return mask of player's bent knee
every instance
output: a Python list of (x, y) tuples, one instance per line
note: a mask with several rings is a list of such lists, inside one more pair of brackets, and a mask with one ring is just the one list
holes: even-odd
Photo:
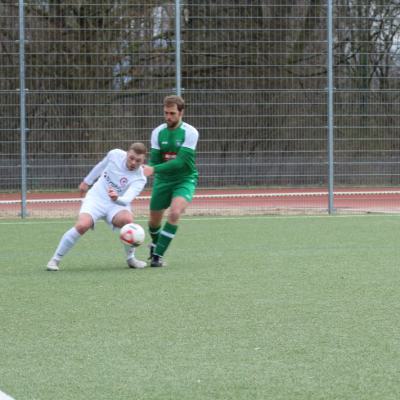
[(75, 228), (80, 235), (81, 235), (85, 234), (91, 227), (91, 223), (90, 225), (88, 224), (82, 225), (84, 224), (77, 224), (76, 223)]
[(127, 224), (132, 223), (133, 221), (133, 217), (131, 213), (129, 212), (122, 211), (115, 216), (112, 221), (113, 226), (120, 228)]
[(133, 221), (132, 217), (131, 219), (120, 219), (112, 222), (112, 225), (117, 228), (121, 228), (125, 225), (129, 224), (133, 222)]
[(168, 219), (170, 223), (175, 224), (179, 221), (180, 215), (181, 217), (182, 211), (180, 210), (174, 210), (172, 208), (169, 214)]

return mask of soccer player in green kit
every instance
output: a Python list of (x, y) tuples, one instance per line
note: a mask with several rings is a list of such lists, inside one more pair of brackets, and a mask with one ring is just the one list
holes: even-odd
[[(152, 240), (150, 248), (151, 266), (156, 267), (166, 266), (163, 257), (177, 231), (180, 217), (192, 200), (198, 180), (198, 172), (195, 165), (196, 149), (199, 133), (195, 128), (182, 120), (185, 106), (184, 100), (179, 96), (167, 96), (164, 100), (164, 114), (165, 122), (153, 130), (151, 137), (151, 149), (149, 163), (143, 167), (145, 176), (150, 176), (154, 174), (154, 181), (150, 203), (149, 229)], [(162, 227), (162, 220), (167, 207), (169, 211), (167, 220)]]

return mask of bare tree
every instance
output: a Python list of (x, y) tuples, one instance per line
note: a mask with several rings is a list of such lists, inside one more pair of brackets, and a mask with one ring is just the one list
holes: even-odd
[[(336, 20), (337, 62), (339, 67), (344, 65), (346, 72), (345, 76), (351, 78), (352, 86), (361, 89), (385, 89), (397, 84), (396, 80), (391, 80), (398, 66), (396, 58), (397, 50), (397, 41), (400, 31), (400, 4), (398, 0), (387, 1), (339, 0), (336, 10)], [(347, 86), (345, 82), (339, 80), (340, 85)]]

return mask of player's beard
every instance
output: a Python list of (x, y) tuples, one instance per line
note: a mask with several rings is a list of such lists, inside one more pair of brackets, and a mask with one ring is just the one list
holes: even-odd
[(169, 129), (174, 129), (178, 127), (181, 121), (179, 119), (178, 121), (174, 123), (167, 121), (166, 122)]

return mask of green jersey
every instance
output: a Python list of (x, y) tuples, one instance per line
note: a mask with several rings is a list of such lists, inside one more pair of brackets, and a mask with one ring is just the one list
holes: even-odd
[(198, 173), (195, 163), (196, 153), (196, 149), (199, 133), (194, 127), (182, 121), (177, 128), (171, 130), (165, 123), (153, 130), (151, 137), (151, 150), (149, 164), (154, 167), (155, 177), (160, 180), (183, 180), (187, 178), (193, 178), (197, 179)]

